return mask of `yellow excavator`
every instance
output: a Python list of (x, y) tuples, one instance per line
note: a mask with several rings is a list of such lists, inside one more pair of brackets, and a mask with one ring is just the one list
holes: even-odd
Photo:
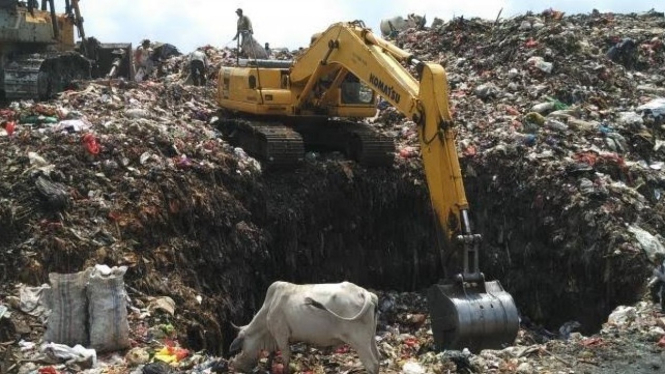
[[(132, 48), (131, 43), (101, 43), (94, 38), (86, 38), (78, 0), (65, 0), (65, 12), (57, 12), (54, 0), (29, 0), (25, 1), (11, 0), (0, 0), (0, 96), (7, 100), (24, 99), (45, 99), (65, 89), (74, 81), (102, 77), (112, 74), (116, 77), (133, 78), (133, 71), (130, 60)], [(80, 43), (75, 42), (75, 29), (81, 39)]]
[(486, 348), (498, 349), (513, 343), (519, 329), (519, 316), (514, 300), (498, 281), (486, 281), (479, 267), (480, 234), (473, 234), (455, 141), (456, 131), (448, 106), (448, 86), (445, 70), (440, 64), (421, 61), (410, 53), (377, 36), (360, 21), (335, 23), (325, 31), (314, 36), (308, 49), (291, 61), (257, 60), (238, 60), (238, 66), (219, 68), (217, 101), (225, 115), (220, 127), (237, 145), (245, 147), (247, 152), (269, 164), (291, 165), (301, 159), (303, 150), (314, 146), (340, 150), (358, 162), (377, 165), (394, 162), (394, 142), (381, 136), (368, 125), (356, 120), (375, 116), (378, 95), (418, 125), (424, 169), (431, 199), (445, 243), (444, 248), (461, 250), (462, 260), (455, 275), (442, 280), (429, 288), (427, 296), (435, 344), (440, 349), (469, 349), (476, 352)]

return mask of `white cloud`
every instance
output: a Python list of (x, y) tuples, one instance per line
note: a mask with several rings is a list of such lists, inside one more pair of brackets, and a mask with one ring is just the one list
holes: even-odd
[[(410, 13), (426, 14), (429, 23), (435, 16), (447, 20), (453, 16), (478, 17), (494, 19), (503, 7), (502, 17), (508, 17), (530, 10), (538, 12), (550, 7), (570, 13), (589, 12), (594, 8), (604, 11), (627, 12), (639, 12), (655, 8), (662, 11), (661, 2), (634, 0), (629, 3), (624, 0), (601, 1), (597, 0), (532, 0), (528, 2), (513, 0), (468, 0), (464, 1), (424, 0), (412, 1), (402, 0), (184, 0), (82, 0), (80, 4), (85, 22), (86, 35), (96, 37), (103, 42), (132, 42), (135, 46), (144, 38), (173, 44), (186, 53), (201, 45), (209, 44), (220, 47), (233, 45), (231, 40), (235, 33), (237, 17), (233, 11), (240, 6), (252, 20), (256, 39), (261, 43), (268, 42), (274, 47), (284, 46), (292, 49), (308, 45), (311, 34), (325, 30), (332, 23), (361, 19), (377, 33), (380, 19)], [(55, 0), (60, 10), (64, 9), (64, 0)]]
[[(80, 2), (85, 24), (86, 35), (96, 37), (103, 42), (131, 42), (135, 45), (145, 38), (173, 44), (183, 51), (188, 52), (201, 45), (209, 44), (220, 47), (235, 45), (231, 40), (235, 34), (237, 18), (234, 10), (240, 6), (250, 18), (253, 24), (255, 38), (261, 42), (270, 42), (271, 46), (285, 46), (291, 48), (307, 45), (312, 34), (321, 31), (332, 23), (347, 20), (349, 14), (353, 14), (351, 2), (337, 4), (316, 0), (312, 1), (294, 0), (269, 1), (171, 0), (135, 0), (93, 1), (88, 0)], [(64, 9), (64, 0), (58, 0), (55, 5)]]

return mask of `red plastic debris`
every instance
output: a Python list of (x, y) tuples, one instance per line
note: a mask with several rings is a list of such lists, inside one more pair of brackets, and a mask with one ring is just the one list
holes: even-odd
[(415, 346), (419, 344), (417, 339), (415, 338), (408, 338), (404, 340), (404, 344), (410, 347), (411, 347)]
[(348, 345), (344, 345), (339, 347), (335, 350), (335, 353), (341, 354), (348, 353), (350, 351), (350, 347)]
[(664, 336), (658, 341), (657, 345), (662, 348), (665, 348), (665, 336)]
[(408, 146), (402, 149), (401, 149), (399, 153), (402, 158), (409, 158), (417, 156), (418, 152), (412, 147), (411, 147)]
[(8, 135), (11, 136), (14, 132), (16, 125), (14, 121), (10, 121), (5, 124), (5, 129)]
[(533, 48), (539, 45), (538, 41), (537, 41), (532, 38), (531, 38), (525, 42), (525, 46), (528, 48)]
[(281, 363), (273, 363), (271, 369), (272, 374), (283, 374), (284, 372), (284, 365)]
[(82, 136), (82, 141), (87, 150), (90, 154), (95, 155), (99, 154), (100, 150), (100, 147), (95, 137), (91, 134), (86, 134)]
[(464, 149), (463, 154), (466, 156), (473, 156), (477, 154), (477, 150), (475, 146), (474, 145), (470, 145)]
[(41, 374), (59, 374), (57, 370), (53, 367), (51, 366), (47, 366), (49, 367), (43, 367), (38, 369), (38, 373)]
[(587, 347), (600, 346), (604, 344), (603, 340), (600, 338), (590, 338), (583, 340), (581, 344)]
[(520, 115), (521, 113), (515, 108), (511, 106), (507, 106), (509, 107), (506, 107), (506, 112), (511, 115)]

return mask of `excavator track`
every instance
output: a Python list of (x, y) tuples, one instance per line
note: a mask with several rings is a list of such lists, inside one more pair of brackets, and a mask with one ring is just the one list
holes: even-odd
[(342, 128), (345, 128), (350, 137), (348, 153), (350, 157), (362, 165), (370, 167), (390, 166), (394, 164), (396, 149), (394, 139), (382, 134), (375, 130), (367, 124), (361, 123), (347, 123), (341, 123)]
[(316, 151), (323, 152), (338, 151), (344, 153), (347, 158), (367, 167), (385, 167), (394, 164), (395, 150), (394, 140), (379, 133), (368, 124), (339, 120), (322, 120), (301, 121), (285, 124), (288, 120), (267, 122), (241, 118), (226, 118), (219, 121), (219, 128), (234, 146), (242, 147), (248, 154), (267, 164), (266, 166), (274, 168), (295, 168), (301, 165), (304, 158), (305, 151)]
[(393, 139), (380, 133), (366, 123), (340, 120), (329, 120), (323, 123), (313, 125), (304, 123), (294, 126), (303, 137), (307, 148), (336, 150), (344, 153), (346, 157), (366, 167), (378, 167), (391, 166), (394, 162), (396, 149)]
[(52, 52), (42, 54), (22, 55), (7, 63), (4, 67), (4, 95), (7, 100), (34, 99), (46, 99), (58, 92), (64, 91), (72, 81), (90, 79), (91, 67), (91, 62), (78, 53), (72, 52), (60, 53)]
[(256, 158), (270, 168), (296, 168), (303, 162), (305, 150), (302, 137), (293, 129), (278, 122), (260, 122), (237, 118), (220, 119), (219, 127), (222, 132), (230, 141), (232, 145), (241, 147), (251, 156)]

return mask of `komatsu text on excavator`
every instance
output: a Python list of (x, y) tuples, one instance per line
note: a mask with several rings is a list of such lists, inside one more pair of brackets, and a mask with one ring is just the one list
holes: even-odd
[(217, 102), (226, 113), (220, 127), (232, 141), (269, 165), (285, 166), (292, 165), (302, 159), (304, 150), (312, 147), (336, 149), (344, 152), (350, 158), (369, 166), (391, 164), (394, 160), (394, 142), (380, 135), (369, 126), (355, 120), (376, 115), (377, 96), (381, 97), (418, 125), (422, 157), (431, 200), (447, 249), (460, 249), (463, 255), (456, 275), (449, 277), (429, 288), (428, 301), (435, 343), (441, 349), (469, 349), (473, 351), (489, 348), (500, 348), (513, 343), (519, 328), (519, 317), (513, 298), (498, 281), (487, 281), (479, 268), (480, 235), (473, 234), (455, 140), (456, 131), (448, 106), (448, 85), (444, 68), (438, 63), (425, 62), (377, 36), (360, 21), (333, 24), (325, 32), (313, 36), (311, 46), (292, 61), (244, 60), (237, 67), (221, 67), (218, 81)]

